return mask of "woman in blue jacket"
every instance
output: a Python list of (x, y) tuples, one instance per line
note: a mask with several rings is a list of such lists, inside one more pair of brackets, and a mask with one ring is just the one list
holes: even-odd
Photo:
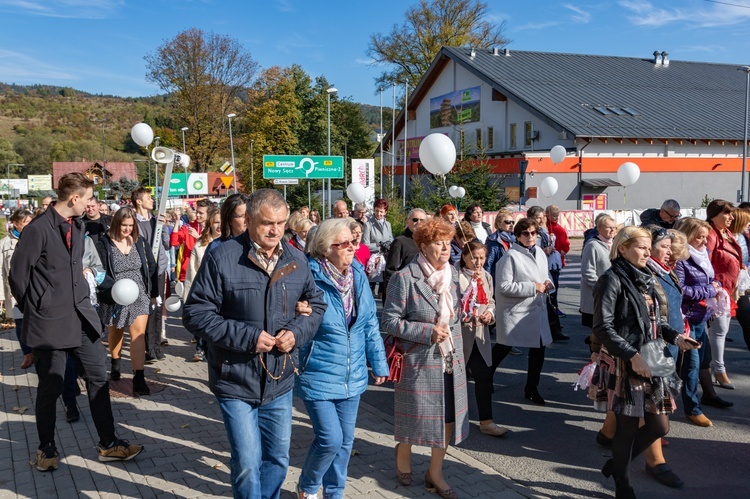
[(325, 498), (343, 498), (360, 396), (366, 389), (368, 382), (368, 360), (372, 368), (372, 375), (378, 385), (385, 381), (389, 372), (376, 313), (376, 306), (363, 266), (354, 260), (354, 250), (348, 219), (328, 219), (320, 225), (312, 238), (307, 241), (310, 269), (317, 285), (323, 292), (329, 305), (314, 339), (300, 350), (301, 374), (296, 389), (299, 396), (303, 399), (312, 423), (315, 437), (306, 457), (298, 486), (300, 497), (314, 497), (322, 484)]

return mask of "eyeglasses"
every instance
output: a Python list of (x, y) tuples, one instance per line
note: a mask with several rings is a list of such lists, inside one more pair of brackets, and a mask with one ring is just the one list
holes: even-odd
[(413, 218), (410, 220), (414, 223), (421, 223), (419, 222), (426, 220), (422, 218)]
[(521, 235), (527, 237), (532, 237), (537, 236), (538, 232), (539, 231), (525, 231), (521, 232)]
[(342, 249), (346, 249), (355, 244), (356, 244), (357, 240), (355, 238), (354, 240), (341, 242), (342, 243), (332, 243), (331, 246), (337, 248)]
[(513, 220), (504, 220), (502, 223), (510, 225), (515, 224), (515, 221)]
[(680, 219), (682, 215), (679, 211), (675, 214), (670, 213), (666, 210), (663, 210), (668, 216), (670, 219), (675, 220)]
[(652, 239), (654, 243), (666, 238), (672, 239), (673, 235), (667, 231), (668, 230), (662, 227), (651, 229)]

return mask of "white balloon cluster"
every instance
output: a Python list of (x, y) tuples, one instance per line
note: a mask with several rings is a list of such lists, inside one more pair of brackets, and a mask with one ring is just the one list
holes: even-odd
[(464, 187), (460, 187), (454, 185), (449, 188), (449, 195), (454, 198), (462, 198), (466, 195), (466, 191)]
[(350, 183), (346, 190), (347, 194), (350, 200), (355, 203), (361, 203), (365, 202), (366, 198), (366, 192), (364, 186), (356, 182), (352, 182), (354, 183)]

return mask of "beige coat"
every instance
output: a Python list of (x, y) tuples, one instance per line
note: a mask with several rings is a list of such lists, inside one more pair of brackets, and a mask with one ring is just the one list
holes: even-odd
[[(492, 361), (491, 340), (489, 334), (489, 325), (483, 325), (479, 323), (475, 326), (468, 323), (462, 323), (462, 327), (463, 349), (466, 362), (469, 360), (475, 343), (487, 366), (492, 366)], [(488, 272), (483, 271), (484, 289), (488, 297), (489, 302), (486, 309), (492, 314), (494, 323), (495, 311), (495, 301), (493, 295), (493, 282), (492, 278)], [(460, 270), (459, 279), (460, 295), (465, 294), (470, 282), (469, 278)]]
[(545, 253), (537, 247), (533, 256), (530, 251), (515, 242), (510, 249), (497, 264), (495, 289), (497, 336), (497, 342), (508, 346), (538, 348), (542, 345), (549, 345), (552, 341), (546, 306), (546, 294), (536, 292), (535, 283), (543, 283), (548, 280), (548, 263)]
[(6, 317), (8, 318), (21, 319), (23, 316), (20, 310), (17, 309), (15, 300), (10, 290), (8, 278), (10, 271), (10, 262), (19, 239), (10, 233), (5, 237), (0, 240), (0, 260), (2, 276), (2, 286), (0, 286), (0, 300), (5, 301)]

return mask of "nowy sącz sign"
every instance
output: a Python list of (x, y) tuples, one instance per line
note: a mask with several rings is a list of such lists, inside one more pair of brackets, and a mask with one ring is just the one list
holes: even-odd
[(285, 155), (263, 155), (263, 178), (268, 179), (338, 179), (343, 178), (344, 170), (344, 162), (342, 156), (307, 156)]

